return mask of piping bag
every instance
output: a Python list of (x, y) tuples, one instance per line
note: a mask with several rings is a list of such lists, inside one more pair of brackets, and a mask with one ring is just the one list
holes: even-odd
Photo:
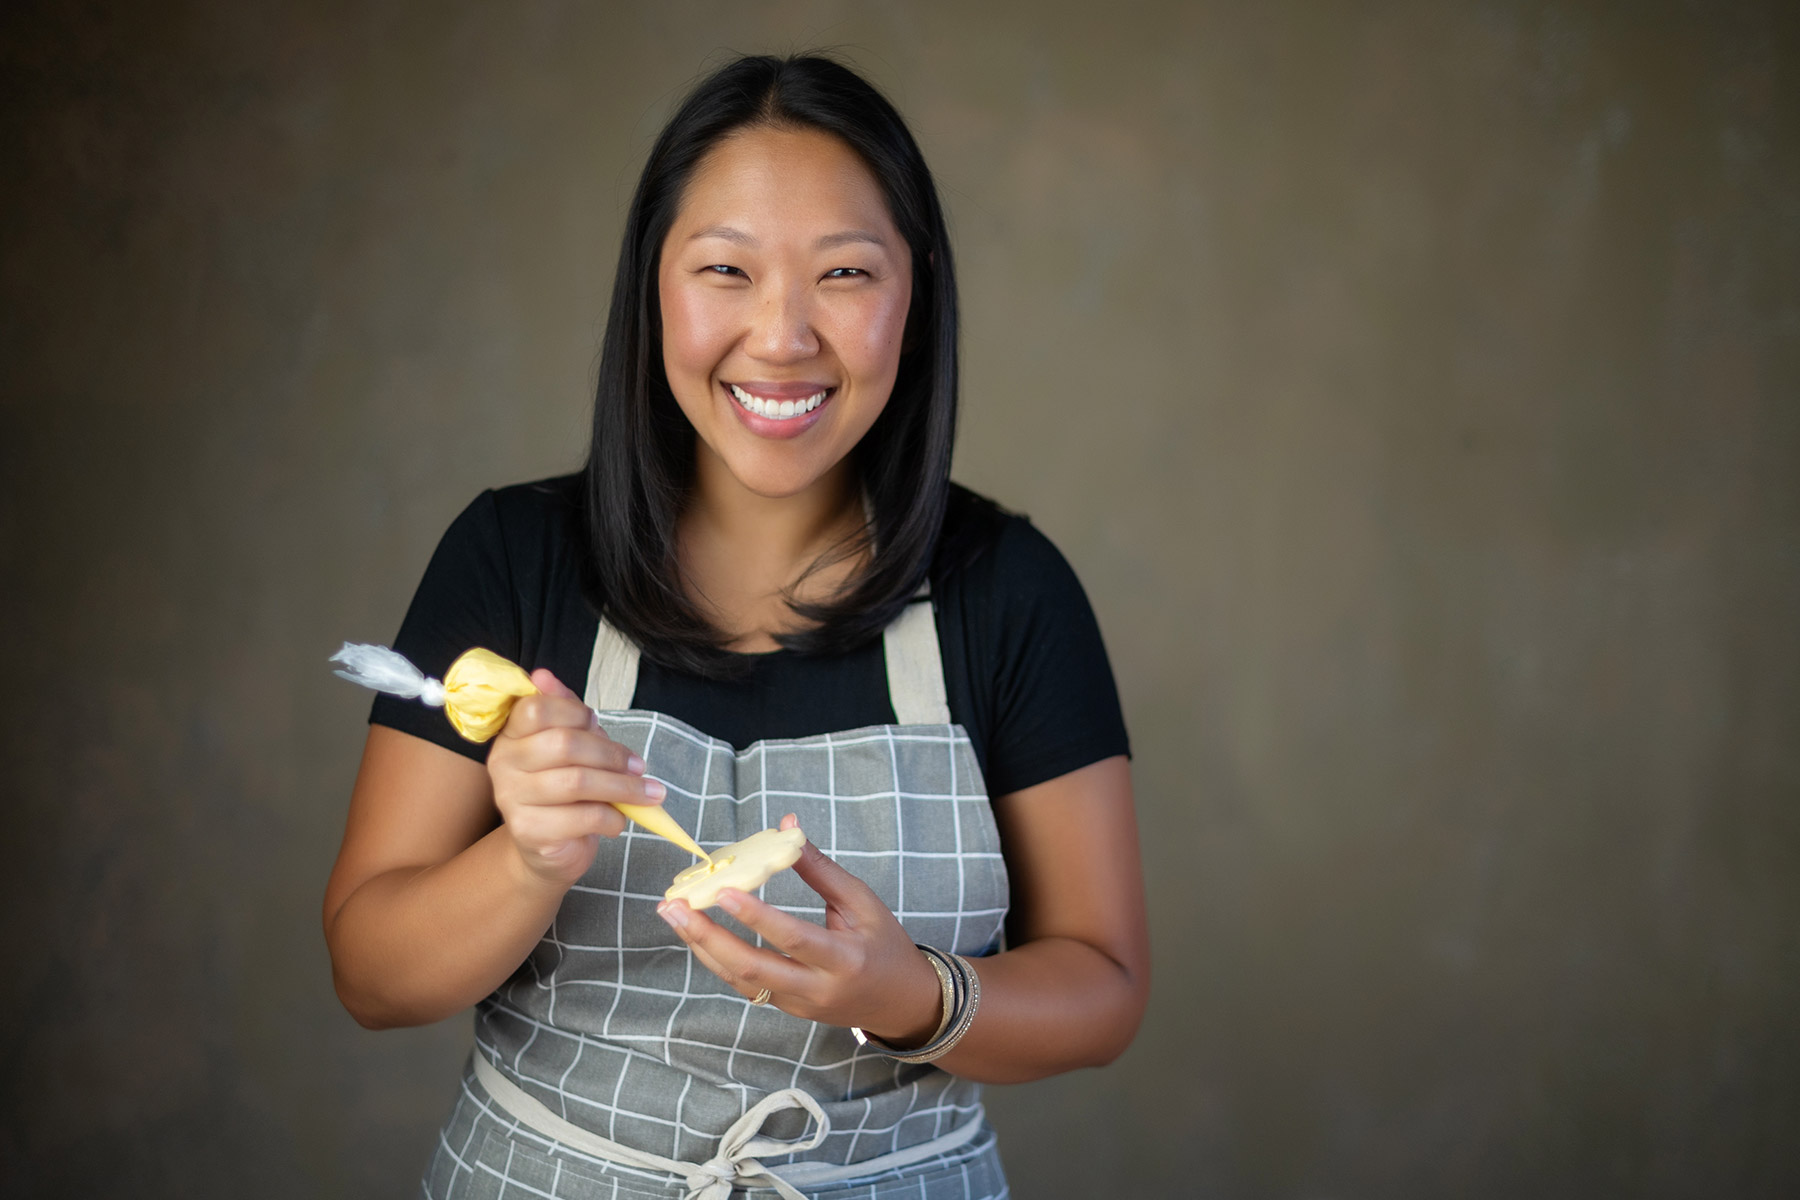
[[(447, 718), (458, 733), (471, 742), (486, 743), (502, 730), (517, 699), (540, 692), (520, 666), (484, 648), (469, 649), (453, 662), (441, 682), (426, 676), (403, 656), (385, 646), (347, 643), (329, 660), (344, 665), (333, 674), (366, 687), (444, 708)], [(713, 860), (660, 805), (613, 804), (615, 808), (647, 830), (701, 857), (711, 868)]]

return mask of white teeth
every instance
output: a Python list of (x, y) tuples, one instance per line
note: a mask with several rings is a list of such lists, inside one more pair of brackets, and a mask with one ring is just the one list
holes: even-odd
[(733, 384), (728, 386), (735, 399), (747, 410), (757, 415), (773, 419), (789, 419), (810, 412), (822, 404), (828, 393), (821, 391), (800, 401), (766, 399), (756, 396)]

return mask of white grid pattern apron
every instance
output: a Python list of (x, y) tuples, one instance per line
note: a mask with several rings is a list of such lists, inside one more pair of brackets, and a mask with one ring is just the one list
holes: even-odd
[[(763, 1096), (782, 1089), (799, 1088), (817, 1100), (830, 1120), (830, 1135), (803, 1156), (761, 1158), (774, 1168), (795, 1158), (842, 1167), (922, 1144), (981, 1118), (980, 1086), (932, 1067), (901, 1064), (858, 1046), (848, 1031), (753, 1005), (701, 966), (654, 910), (671, 878), (693, 860), (681, 849), (632, 826), (621, 837), (603, 840), (593, 865), (567, 895), (551, 928), (514, 976), (477, 1007), (476, 1053), (563, 1120), (617, 1142), (672, 1159), (700, 1162), (713, 1156), (721, 1134)], [(630, 708), (637, 676), (637, 650), (602, 619), (585, 696), (608, 736), (638, 752), (668, 791), (664, 806), (708, 850), (730, 844), (795, 812), (810, 841), (866, 882), (897, 915), (913, 940), (977, 957), (997, 950), (1008, 903), (1007, 876), (985, 786), (967, 733), (949, 721), (932, 606), (922, 594), (884, 634), (890, 696), (900, 723), (734, 748), (664, 714)], [(687, 1190), (679, 1180), (584, 1155), (512, 1119), (466, 1072), (457, 1107), (442, 1132), (424, 1189), (435, 1200), (496, 1197), (676, 1197)], [(986, 1128), (964, 1147), (916, 1166), (817, 1190), (816, 1196), (975, 1200), (1007, 1194), (992, 1135)], [(765, 886), (763, 900), (815, 922), (824, 919), (821, 899), (790, 871)], [(804, 1112), (772, 1116), (762, 1135), (796, 1140), (807, 1126)]]

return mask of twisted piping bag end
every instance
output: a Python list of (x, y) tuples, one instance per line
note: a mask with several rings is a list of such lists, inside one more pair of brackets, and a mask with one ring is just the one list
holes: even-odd
[(404, 656), (386, 646), (345, 642), (327, 661), (343, 664), (333, 674), (364, 687), (405, 698), (417, 698), (428, 705), (439, 706), (444, 703), (444, 686), (437, 680), (426, 676)]

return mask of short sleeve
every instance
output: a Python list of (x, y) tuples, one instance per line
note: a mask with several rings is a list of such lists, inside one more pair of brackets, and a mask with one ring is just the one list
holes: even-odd
[[(490, 490), (477, 497), (453, 522), (438, 544), (401, 625), (393, 647), (429, 676), (440, 679), (454, 660), (465, 651), (479, 645), (516, 661), (519, 656), (519, 616), (494, 496)], [(369, 720), (433, 742), (478, 761), (486, 761), (488, 745), (469, 742), (456, 733), (441, 709), (379, 693), (373, 703)]]
[(988, 552), (969, 568), (959, 614), (967, 628), (971, 692), (978, 696), (988, 791), (994, 796), (1018, 791), (1110, 757), (1131, 753), (1114, 679), (1097, 620), (1075, 572), (1054, 545), (1024, 518), (1014, 516), (1007, 518)]

